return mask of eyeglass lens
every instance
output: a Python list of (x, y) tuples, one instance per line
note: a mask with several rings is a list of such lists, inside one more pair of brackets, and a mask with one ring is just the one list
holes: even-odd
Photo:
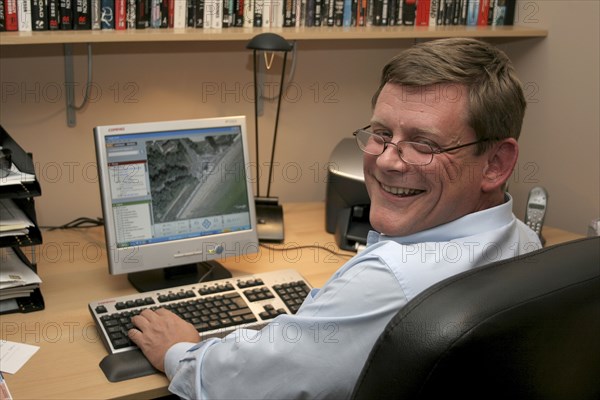
[(425, 165), (431, 163), (433, 156), (433, 149), (428, 145), (423, 143), (407, 142), (399, 142), (397, 143), (387, 142), (380, 136), (360, 129), (356, 134), (357, 143), (360, 149), (365, 152), (372, 155), (381, 155), (389, 144), (396, 147), (400, 157), (406, 163), (418, 165)]

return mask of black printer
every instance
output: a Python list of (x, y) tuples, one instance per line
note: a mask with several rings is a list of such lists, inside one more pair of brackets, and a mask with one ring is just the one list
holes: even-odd
[(326, 231), (334, 234), (337, 245), (342, 249), (356, 251), (366, 244), (367, 232), (372, 229), (369, 222), (369, 215), (370, 201), (364, 181), (363, 166), (363, 154), (352, 137), (340, 141), (331, 154), (328, 169), (326, 196)]

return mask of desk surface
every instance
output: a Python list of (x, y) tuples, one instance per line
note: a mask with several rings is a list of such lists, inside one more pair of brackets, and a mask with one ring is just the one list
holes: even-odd
[[(9, 314), (0, 316), (0, 339), (39, 345), (39, 350), (16, 375), (4, 375), (14, 399), (152, 398), (167, 395), (167, 379), (160, 374), (114, 383), (108, 382), (98, 365), (107, 352), (98, 336), (87, 306), (89, 302), (106, 298), (135, 293), (125, 276), (110, 276), (108, 272), (102, 227), (62, 231), (51, 231), (43, 233), (44, 243), (37, 249), (38, 272), (43, 281), (42, 290), (46, 305), (45, 310), (28, 314)], [(324, 284), (334, 271), (349, 258), (313, 248), (295, 249), (300, 245), (318, 245), (338, 251), (333, 236), (324, 231), (324, 207), (322, 203), (284, 204), (286, 235), (286, 244), (273, 246), (285, 249), (281, 251), (262, 248), (260, 253), (237, 259), (228, 259), (221, 261), (235, 276), (292, 267), (302, 273), (313, 286), (318, 287)], [(581, 236), (545, 226), (544, 233), (548, 245), (575, 239)]]

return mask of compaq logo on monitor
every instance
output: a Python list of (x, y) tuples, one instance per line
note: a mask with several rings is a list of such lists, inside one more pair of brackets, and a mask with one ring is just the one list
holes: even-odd
[(125, 131), (125, 128), (123, 127), (118, 127), (114, 128), (110, 128), (109, 127), (108, 132), (114, 132)]

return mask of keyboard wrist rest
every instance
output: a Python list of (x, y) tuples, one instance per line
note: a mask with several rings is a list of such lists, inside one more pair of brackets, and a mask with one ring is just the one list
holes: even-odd
[(160, 372), (151, 365), (151, 364), (139, 349), (121, 353), (111, 354), (103, 358), (99, 365), (106, 377), (111, 382), (117, 382), (140, 377), (153, 374)]

